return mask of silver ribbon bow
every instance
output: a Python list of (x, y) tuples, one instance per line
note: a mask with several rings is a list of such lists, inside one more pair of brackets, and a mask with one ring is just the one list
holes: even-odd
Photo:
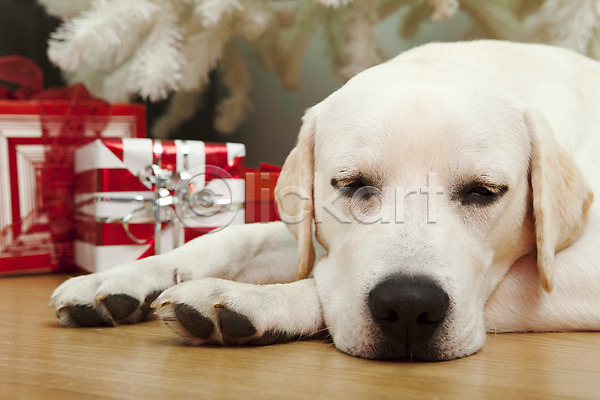
[[(154, 188), (155, 198), (148, 198), (143, 196), (123, 197), (97, 195), (95, 201), (126, 202), (139, 202), (143, 204), (121, 218), (106, 218), (102, 222), (120, 222), (129, 238), (134, 242), (140, 244), (145, 244), (154, 237), (155, 241), (155, 252), (159, 247), (160, 232), (164, 223), (174, 225), (174, 243), (182, 243), (180, 236), (180, 225), (184, 223), (183, 219), (206, 218), (231, 211), (236, 211), (243, 206), (243, 202), (232, 202), (232, 196), (225, 197), (204, 185), (198, 191), (192, 177), (187, 171), (177, 172), (164, 169), (156, 165), (150, 165), (143, 169), (137, 176), (147, 188)], [(130, 230), (130, 223), (154, 223), (154, 235), (149, 238), (138, 238)]]

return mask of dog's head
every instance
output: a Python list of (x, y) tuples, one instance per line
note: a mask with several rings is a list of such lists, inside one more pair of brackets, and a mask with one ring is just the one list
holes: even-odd
[(314, 273), (325, 321), (337, 348), (350, 354), (368, 358), (410, 357), (441, 360), (461, 357), (479, 351), (485, 340), (484, 305), (516, 259), (536, 251), (541, 285), (550, 292), (553, 284), (553, 261), (555, 253), (575, 239), (583, 228), (592, 196), (574, 162), (556, 142), (545, 117), (518, 98), (471, 72), (442, 63), (419, 61), (386, 63), (361, 73), (322, 102), (306, 112), (297, 145), (285, 162), (276, 192), (282, 218), (299, 239), (298, 278), (308, 277), (315, 259), (312, 230), (328, 254), (316, 263)]

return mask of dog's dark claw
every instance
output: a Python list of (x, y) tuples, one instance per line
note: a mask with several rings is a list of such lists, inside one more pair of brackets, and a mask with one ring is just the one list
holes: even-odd
[(177, 304), (175, 307), (175, 316), (184, 327), (193, 335), (201, 339), (208, 339), (214, 327), (213, 323), (207, 318), (203, 316), (193, 308), (185, 304)]
[(117, 294), (108, 296), (103, 302), (115, 320), (121, 320), (126, 318), (136, 311), (139, 305), (139, 301), (131, 296), (124, 294)]
[(160, 295), (161, 291), (155, 291), (147, 295), (141, 308), (141, 313), (142, 311), (141, 317), (143, 318), (152, 310), (150, 306), (155, 299)]
[(241, 314), (226, 308), (222, 308), (219, 315), (220, 319), (221, 331), (224, 336), (235, 338), (243, 338), (251, 336), (256, 333), (256, 329), (247, 317)]
[(68, 311), (71, 317), (78, 325), (86, 327), (97, 326), (103, 326), (110, 325), (102, 316), (100, 313), (91, 306), (87, 305), (76, 305), (68, 307)]

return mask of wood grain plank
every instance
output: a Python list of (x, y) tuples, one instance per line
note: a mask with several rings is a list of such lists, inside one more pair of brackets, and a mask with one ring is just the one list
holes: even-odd
[(220, 398), (227, 399), (254, 398), (319, 399), (412, 398), (427, 399), (588, 398), (600, 398), (600, 333), (505, 334), (489, 336), (487, 346), (478, 354), (460, 360), (436, 363), (401, 361), (368, 361), (341, 354), (329, 341), (315, 340), (260, 347), (191, 347), (182, 345), (176, 337), (158, 321), (114, 328), (84, 328), (68, 329), (59, 327), (46, 303), (52, 290), (66, 278), (63, 274), (0, 278), (0, 319), (0, 399), (79, 399)]

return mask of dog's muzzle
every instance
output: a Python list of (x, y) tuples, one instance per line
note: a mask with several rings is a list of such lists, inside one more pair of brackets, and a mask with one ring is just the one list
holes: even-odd
[(369, 292), (368, 304), (374, 320), (379, 326), (383, 334), (406, 349), (411, 349), (415, 344), (428, 342), (444, 319), (448, 309), (449, 297), (437, 284), (425, 277), (392, 276), (379, 283)]

